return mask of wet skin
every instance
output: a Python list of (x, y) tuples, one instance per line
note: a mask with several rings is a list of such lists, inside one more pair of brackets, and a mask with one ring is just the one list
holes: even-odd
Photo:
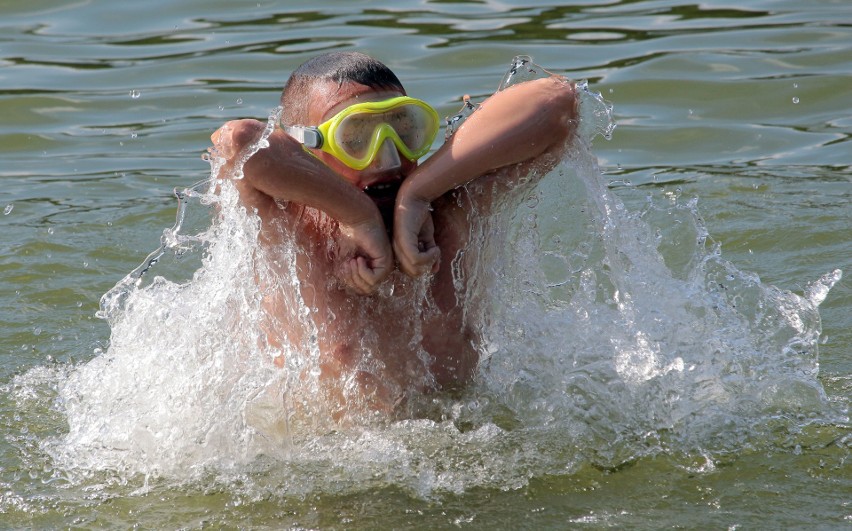
[[(494, 194), (511, 187), (517, 176), (529, 173), (530, 165), (551, 165), (571, 137), (576, 110), (573, 85), (557, 76), (515, 85), (490, 97), (443, 146), (422, 165), (400, 158), (402, 165), (393, 171), (353, 170), (329, 154), (315, 149), (312, 156), (279, 128), (268, 138), (270, 146), (257, 152), (244, 165), (245, 178), (236, 182), (243, 204), (256, 211), (262, 222), (261, 246), (272, 264), (286, 234), (295, 239), (298, 248), (296, 269), (301, 297), (312, 312), (320, 354), (320, 377), (338, 417), (353, 400), (372, 410), (391, 412), (411, 394), (459, 387), (472, 379), (478, 362), (475, 328), (478, 304), (470, 297), (464, 269), (455, 287), (451, 264), (467, 247), (470, 230), (469, 208), (487, 216)], [(353, 103), (384, 100), (402, 94), (355, 84), (317, 83), (310, 94), (307, 125), (317, 125)], [(267, 321), (264, 325), (270, 345), (305, 345), (309, 330), (290, 316), (291, 299), (279, 289), (269, 288), (264, 299)], [(249, 119), (225, 123), (212, 137), (216, 154), (229, 160), (219, 175), (227, 178), (239, 151), (257, 139), (265, 125)], [(462, 187), (475, 179), (476, 187)]]

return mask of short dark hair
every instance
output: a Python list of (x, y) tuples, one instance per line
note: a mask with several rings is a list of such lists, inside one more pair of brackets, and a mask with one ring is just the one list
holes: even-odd
[(357, 52), (329, 52), (310, 59), (293, 71), (282, 92), (280, 102), (283, 108), (281, 122), (286, 125), (303, 125), (307, 115), (311, 85), (318, 81), (333, 81), (340, 85), (348, 82), (352, 82), (378, 89), (398, 90), (405, 95), (405, 90), (396, 75), (383, 63), (365, 54)]

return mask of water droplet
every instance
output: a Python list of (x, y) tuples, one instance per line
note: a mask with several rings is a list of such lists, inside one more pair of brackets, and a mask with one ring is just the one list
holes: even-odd
[(132, 90), (131, 90), (129, 94), (132, 99), (137, 99), (141, 97), (141, 92), (138, 90), (134, 90), (136, 89)]
[(14, 209), (14, 205), (12, 204), (8, 204), (4, 209), (4, 215), (9, 215), (12, 211)]
[(793, 96), (792, 101), (794, 104), (798, 104), (800, 100), (799, 99), (798, 97), (794, 97)]
[(529, 208), (534, 208), (538, 205), (539, 201), (539, 199), (536, 195), (532, 195), (526, 199), (526, 206)]

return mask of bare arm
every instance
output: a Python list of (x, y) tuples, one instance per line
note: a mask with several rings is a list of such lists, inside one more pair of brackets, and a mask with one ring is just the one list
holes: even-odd
[(405, 181), (398, 195), (395, 212), (394, 249), (401, 268), (409, 275), (416, 276), (435, 270), (439, 253), (417, 241), (428, 216), (431, 202), (453, 189), (493, 170), (532, 159), (555, 147), (564, 145), (573, 129), (575, 114), (575, 96), (573, 84), (558, 75), (549, 78), (530, 81), (510, 87), (489, 97), (449, 140)]
[[(362, 294), (371, 293), (393, 269), (393, 256), (380, 213), (370, 198), (303, 149), (301, 144), (277, 129), (268, 139), (269, 147), (257, 151), (243, 166), (244, 182), (250, 188), (274, 199), (298, 203), (321, 210), (338, 222), (343, 240), (341, 243), (347, 256), (339, 272), (340, 277), (349, 287)], [(265, 124), (252, 120), (240, 120), (226, 123), (211, 136), (216, 152), (228, 161), (224, 168), (228, 174), (240, 153), (259, 138)]]

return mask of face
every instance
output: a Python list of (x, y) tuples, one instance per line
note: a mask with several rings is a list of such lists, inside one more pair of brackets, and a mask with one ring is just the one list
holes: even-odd
[[(381, 101), (405, 94), (394, 90), (379, 90), (355, 83), (346, 83), (340, 86), (335, 81), (315, 85), (311, 97), (308, 115), (308, 125), (319, 125), (353, 104), (374, 101)], [(329, 153), (316, 149), (311, 151), (334, 171), (359, 188), (363, 189), (372, 195), (381, 191), (386, 184), (395, 193), (399, 183), (417, 167), (417, 161), (411, 161), (400, 155), (401, 167), (386, 171), (375, 171), (374, 164), (360, 171), (349, 167)]]

